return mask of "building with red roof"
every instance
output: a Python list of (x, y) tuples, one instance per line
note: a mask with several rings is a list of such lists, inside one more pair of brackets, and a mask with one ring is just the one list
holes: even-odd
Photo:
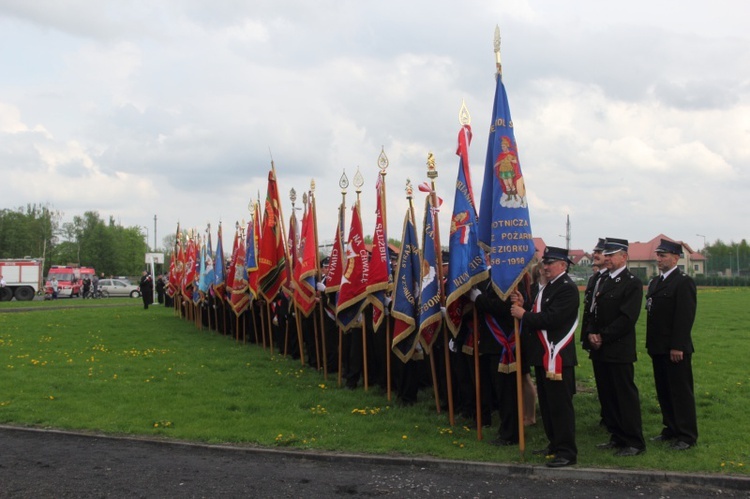
[(656, 249), (659, 245), (662, 238), (682, 245), (683, 253), (678, 262), (678, 266), (680, 270), (690, 275), (701, 275), (705, 274), (705, 269), (706, 259), (704, 255), (695, 251), (686, 243), (670, 238), (662, 233), (647, 242), (631, 242), (629, 246), (628, 257), (628, 267), (631, 272), (641, 278), (644, 282), (648, 279), (659, 274), (658, 268), (656, 264)]

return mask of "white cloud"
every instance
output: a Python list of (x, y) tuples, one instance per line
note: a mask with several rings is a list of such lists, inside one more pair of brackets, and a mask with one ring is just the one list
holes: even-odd
[[(494, 82), (493, 29), (501, 25), (504, 76), (528, 186), (534, 233), (559, 244), (567, 213), (571, 215), (574, 247), (587, 247), (602, 234), (644, 240), (662, 232), (701, 247), (695, 233), (734, 241), (748, 236), (743, 223), (750, 213), (744, 202), (750, 159), (748, 92), (750, 49), (743, 20), (750, 7), (740, 1), (713, 4), (710, 16), (686, 2), (607, 4), (586, 1), (566, 5), (531, 0), (496, 3), (469, 1), (458, 6), (427, 2), (266, 2), (207, 4), (202, 1), (105, 3), (81, 0), (61, 2), (9, 0), (0, 5), (0, 44), (25, 47), (24, 57), (9, 50), (0, 54), (4, 77), (0, 84), (0, 168), (11, 181), (0, 186), (6, 207), (46, 201), (70, 217), (92, 208), (127, 225), (146, 225), (158, 214), (161, 234), (171, 233), (178, 219), (187, 226), (246, 218), (248, 201), (265, 195), (266, 175), (273, 154), (284, 199), (291, 187), (305, 191), (311, 178), (316, 180), (321, 238), (333, 233), (332, 219), (341, 196), (337, 181), (345, 168), (350, 181), (359, 165), (366, 182), (361, 195), (365, 230), (374, 226), (374, 188), (377, 157), (383, 145), (388, 156), (389, 236), (399, 238), (406, 202), (403, 189), (407, 177), (417, 184), (424, 180), (426, 154), (432, 150), (438, 162), (444, 235), (452, 206), (458, 110), (464, 98), (473, 117), (474, 140), (471, 151), (475, 196), (479, 197)], [(346, 203), (356, 198), (351, 186)], [(421, 194), (414, 204), (421, 211)]]

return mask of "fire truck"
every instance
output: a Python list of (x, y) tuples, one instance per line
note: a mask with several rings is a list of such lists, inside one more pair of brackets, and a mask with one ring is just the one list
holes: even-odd
[(87, 274), (90, 278), (96, 273), (93, 268), (75, 266), (67, 265), (69, 266), (52, 265), (48, 272), (45, 288), (48, 295), (52, 294), (52, 287), (51, 282), (53, 277), (57, 278), (58, 286), (58, 297), (81, 297), (82, 281)]
[(44, 292), (43, 283), (43, 259), (22, 258), (24, 259), (0, 259), (0, 274), (5, 282), (5, 286), (0, 288), (0, 301), (9, 301), (14, 298), (19, 301), (29, 301), (33, 299), (36, 294), (41, 294)]

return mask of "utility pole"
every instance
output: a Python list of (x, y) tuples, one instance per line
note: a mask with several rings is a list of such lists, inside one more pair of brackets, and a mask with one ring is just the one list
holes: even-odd
[(697, 237), (702, 237), (703, 239), (703, 250), (702, 252), (705, 258), (704, 274), (708, 276), (708, 256), (706, 246), (706, 236), (701, 234), (696, 234)]
[(157, 251), (158, 246), (157, 243), (157, 216), (155, 213), (154, 218), (154, 247), (153, 245), (154, 251)]
[(565, 235), (566, 243), (566, 248), (569, 252), (570, 248), (571, 234), (571, 227), (569, 214), (568, 213), (566, 220), (566, 237)]

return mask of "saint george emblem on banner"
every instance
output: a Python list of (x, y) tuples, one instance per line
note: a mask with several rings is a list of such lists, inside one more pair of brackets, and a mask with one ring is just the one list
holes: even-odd
[(494, 166), (494, 170), (502, 190), (502, 195), (500, 199), (501, 206), (509, 208), (519, 208), (527, 206), (525, 188), (523, 179), (516, 150), (516, 145), (512, 137), (506, 136), (499, 137), (500, 143), (500, 152), (497, 157)]

